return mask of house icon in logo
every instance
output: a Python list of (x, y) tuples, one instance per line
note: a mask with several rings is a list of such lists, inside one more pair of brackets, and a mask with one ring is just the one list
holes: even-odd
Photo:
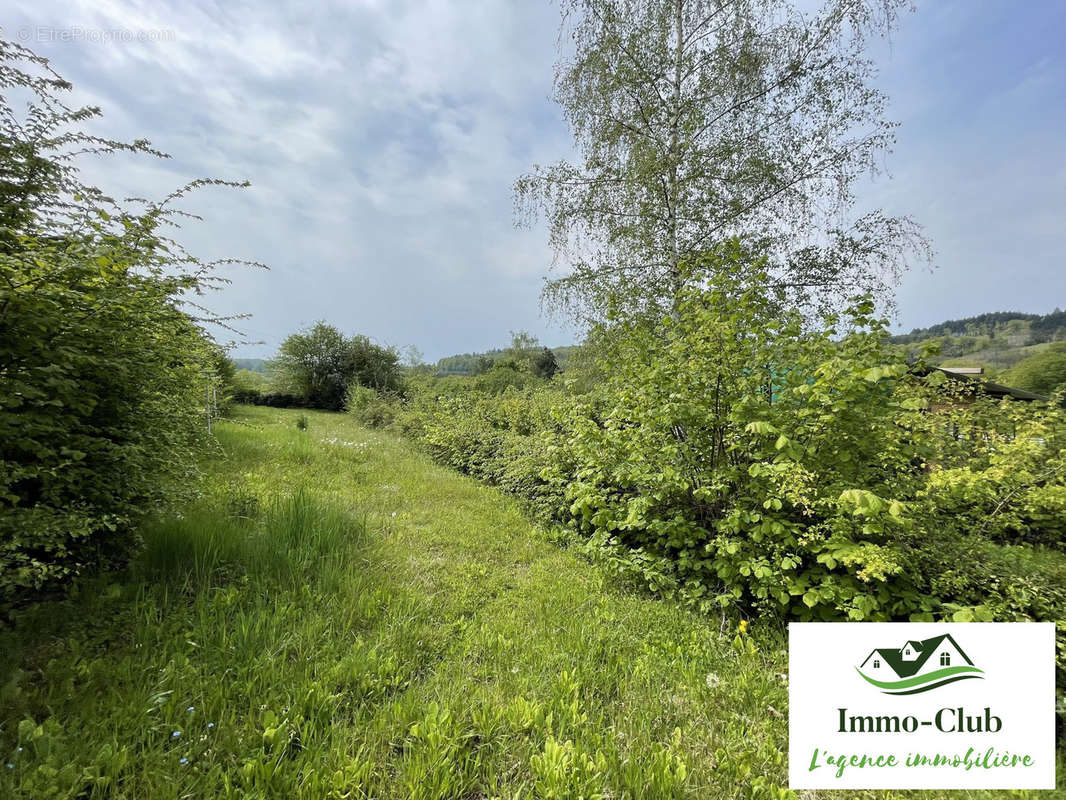
[(881, 689), (883, 693), (900, 695), (921, 693), (956, 681), (975, 678), (983, 678), (983, 671), (978, 669), (949, 633), (923, 640), (908, 640), (899, 648), (875, 648), (856, 669), (861, 677), (871, 684)]

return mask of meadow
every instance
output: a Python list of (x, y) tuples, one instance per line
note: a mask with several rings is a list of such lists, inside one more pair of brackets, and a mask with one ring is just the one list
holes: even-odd
[[(349, 415), (239, 406), (231, 419), (217, 425), (218, 449), (204, 464), (206, 479), (200, 497), (179, 512), (160, 515), (143, 527), (144, 547), (128, 569), (80, 582), (69, 597), (35, 605), (0, 635), (0, 796), (16, 798), (320, 797), (325, 798), (790, 798), (786, 782), (787, 663), (780, 626), (740, 623), (692, 611), (619, 582), (526, 518), (515, 499), (439, 465), (391, 433), (364, 429)], [(960, 793), (922, 793), (923, 797), (1004, 796)], [(903, 797), (908, 793), (869, 793), (848, 796)]]

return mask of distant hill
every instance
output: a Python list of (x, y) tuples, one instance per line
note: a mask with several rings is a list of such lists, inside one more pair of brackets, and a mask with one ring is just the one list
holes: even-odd
[(933, 358), (933, 362), (949, 366), (983, 366), (990, 374), (1009, 369), (1025, 358), (1039, 353), (1049, 348), (1051, 343), (1066, 341), (1066, 311), (1057, 309), (1050, 314), (1042, 315), (1008, 311), (992, 312), (958, 320), (951, 320), (892, 337), (893, 342), (905, 347), (909, 353), (917, 354), (924, 344), (933, 342), (940, 346), (940, 355)]
[[(438, 375), (468, 375), (476, 373), (483, 359), (488, 360), (495, 360), (503, 356), (508, 351), (505, 349), (493, 349), (478, 353), (466, 353), (445, 357), (439, 360), (436, 365)], [(561, 370), (565, 368), (570, 356), (577, 346), (550, 347)]]
[(266, 368), (267, 360), (259, 358), (235, 358), (233, 361), (237, 369), (243, 369), (259, 373), (266, 373)]

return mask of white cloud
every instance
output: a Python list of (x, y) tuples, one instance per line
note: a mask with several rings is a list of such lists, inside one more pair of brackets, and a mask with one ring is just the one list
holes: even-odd
[[(236, 273), (234, 285), (215, 301), (220, 309), (253, 312), (249, 335), (267, 340), (263, 354), (297, 326), (322, 318), (395, 344), (416, 343), (430, 357), (501, 344), (509, 329), (530, 328), (551, 344), (570, 339), (539, 318), (538, 292), (551, 260), (544, 231), (513, 229), (510, 183), (532, 164), (570, 156), (570, 139), (549, 99), (559, 8), (548, 1), (380, 0), (351, 3), (150, 0), (8, 0), (4, 23), (9, 32), (32, 26), (173, 33), (162, 41), (33, 42), (76, 87), (77, 98), (105, 109), (98, 130), (119, 138), (147, 137), (176, 157), (160, 163), (122, 157), (86, 168), (92, 180), (114, 193), (160, 196), (193, 177), (249, 178), (254, 188), (243, 192), (205, 191), (190, 203), (209, 220), (184, 232), (189, 245), (206, 257), (243, 256), (271, 263), (271, 273)], [(1037, 310), (1063, 304), (1061, 270), (1066, 152), (1062, 143), (1064, 60), (1055, 43), (1064, 32), (1043, 21), (1041, 44), (1017, 43), (1013, 57), (991, 18), (1004, 11), (938, 1), (909, 18), (884, 53), (885, 82), (903, 124), (897, 154), (887, 162), (897, 180), (863, 190), (863, 200), (924, 221), (939, 253), (940, 272), (911, 274), (901, 288), (902, 321), (909, 326), (1007, 305)], [(1001, 277), (1008, 256), (1027, 279), (1004, 283)]]

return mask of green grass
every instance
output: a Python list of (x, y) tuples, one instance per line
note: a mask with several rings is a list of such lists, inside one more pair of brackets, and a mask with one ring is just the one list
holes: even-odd
[[(742, 637), (713, 620), (620, 587), (531, 525), (511, 499), (436, 465), (390, 435), (363, 430), (342, 415), (242, 407), (236, 420), (217, 426), (223, 453), (209, 463), (203, 498), (182, 513), (145, 526), (145, 549), (127, 573), (85, 583), (69, 600), (40, 604), (0, 637), (0, 758), (0, 797), (173, 798), (183, 797), (486, 798), (786, 798), (786, 658), (773, 628)], [(296, 429), (299, 415), (307, 414), (307, 430)]]

